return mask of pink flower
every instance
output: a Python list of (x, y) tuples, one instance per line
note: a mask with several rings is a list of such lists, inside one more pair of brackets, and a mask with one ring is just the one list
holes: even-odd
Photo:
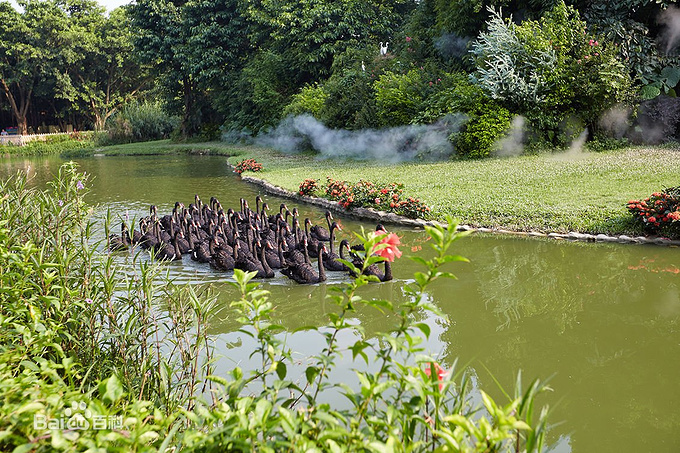
[(406, 37), (406, 42), (410, 42), (412, 39), (411, 37), (407, 36)]
[(448, 375), (448, 372), (437, 363), (432, 361), (426, 369), (425, 367), (425, 372), (428, 377), (430, 377), (434, 371), (437, 373), (437, 380), (441, 382), (439, 382), (439, 389), (442, 390), (443, 386), (442, 380)]
[[(393, 262), (397, 258), (401, 257), (402, 253), (397, 246), (401, 245), (399, 237), (393, 233), (389, 233), (377, 244), (386, 244), (387, 246), (376, 252), (376, 255), (380, 256), (387, 261)], [(384, 230), (382, 231), (377, 231), (377, 234), (382, 234), (386, 233)]]
[(374, 202), (377, 204), (380, 204), (380, 198), (375, 198)]

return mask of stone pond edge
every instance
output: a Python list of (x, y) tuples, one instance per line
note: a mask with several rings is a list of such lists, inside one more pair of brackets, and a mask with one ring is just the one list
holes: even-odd
[[(420, 219), (412, 219), (395, 214), (368, 208), (359, 207), (348, 210), (340, 206), (338, 202), (316, 197), (303, 196), (280, 187), (262, 179), (247, 175), (240, 175), (243, 181), (257, 185), (264, 189), (267, 193), (295, 200), (314, 205), (360, 220), (373, 220), (386, 223), (417, 228), (428, 226), (440, 225), (446, 227), (445, 223)], [(513, 231), (500, 228), (475, 228), (464, 224), (457, 227), (458, 231), (467, 231), (533, 237), (540, 237), (558, 240), (565, 240), (594, 242), (649, 244), (680, 247), (680, 240), (672, 240), (667, 238), (638, 236), (634, 237), (625, 235), (613, 236), (602, 234), (595, 235), (586, 233), (570, 232), (565, 234), (553, 232), (552, 233)]]

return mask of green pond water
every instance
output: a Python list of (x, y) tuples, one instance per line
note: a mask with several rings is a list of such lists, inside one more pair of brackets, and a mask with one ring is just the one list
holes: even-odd
[[(549, 378), (554, 391), (539, 400), (552, 408), (549, 442), (555, 452), (680, 452), (680, 249), (649, 245), (566, 242), (544, 239), (475, 234), (456, 243), (454, 252), (470, 258), (470, 263), (456, 263), (450, 268), (459, 278), (432, 284), (428, 296), (448, 317), (448, 321), (431, 316), (427, 320), (433, 332), (425, 346), (448, 368), (456, 360), (473, 374), (475, 384), (500, 401), (505, 401), (494, 379), (511, 392), (518, 370), (522, 371), (524, 381)], [(253, 202), (258, 193), (274, 208), (284, 201), (317, 224), (323, 221), (322, 210), (267, 195), (236, 178), (222, 156), (153, 156), (145, 157), (97, 157), (77, 160), (81, 169), (93, 176), (87, 201), (104, 213), (108, 207), (116, 214), (138, 218), (148, 212), (149, 204), (157, 204), (160, 213), (170, 212), (176, 200), (188, 205), (198, 193), (204, 201), (215, 195), (225, 207), (236, 207), (241, 196)], [(298, 285), (282, 276), (263, 283), (276, 305), (275, 318), (291, 330), (304, 325), (321, 325), (334, 306), (324, 299), (329, 287), (347, 279), (342, 274), (331, 273), (327, 282), (319, 285)], [(238, 331), (234, 315), (226, 311), (213, 325), (222, 374), (236, 364), (247, 368), (251, 342)], [(226, 307), (235, 295), (227, 284), (231, 273), (218, 273), (185, 257), (183, 261), (168, 264), (171, 273), (179, 283), (214, 282)], [(3, 178), (19, 169), (30, 172), (38, 186), (52, 179), (62, 161), (56, 158), (9, 159), (2, 159), (0, 174)], [(420, 267), (403, 257), (394, 264), (395, 281), (370, 285), (363, 294), (368, 297), (404, 300), (403, 286)], [(424, 231), (387, 226), (401, 237), (405, 255), (430, 256)], [(370, 334), (388, 329), (393, 319), (369, 309), (358, 310), (356, 320)], [(287, 339), (302, 360), (320, 347), (322, 339), (309, 333), (290, 333)], [(345, 227), (339, 238), (353, 238), (352, 232), (375, 224), (335, 216)], [(338, 379), (352, 381), (348, 363), (339, 363)]]

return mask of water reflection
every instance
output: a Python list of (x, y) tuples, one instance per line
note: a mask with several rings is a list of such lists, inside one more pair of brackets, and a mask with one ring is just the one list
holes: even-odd
[[(558, 452), (594, 452), (677, 451), (680, 446), (680, 409), (675, 402), (677, 377), (680, 373), (678, 330), (680, 325), (680, 250), (655, 246), (559, 242), (551, 240), (476, 235), (456, 243), (456, 252), (471, 260), (452, 267), (459, 280), (445, 280), (430, 286), (427, 296), (447, 317), (422, 316), (433, 331), (425, 347), (448, 367), (456, 360), (470, 367), (481, 387), (503, 402), (502, 392), (496, 389), (494, 379), (510, 391), (520, 368), (525, 379), (552, 377), (553, 394), (543, 399), (553, 407), (552, 422), (565, 422), (553, 428), (550, 439)], [(94, 176), (88, 202), (97, 204), (101, 218), (109, 208), (114, 216), (137, 219), (147, 213), (149, 204), (157, 204), (161, 213), (169, 212), (176, 201), (191, 202), (196, 193), (205, 199), (216, 195), (224, 206), (237, 206), (240, 196), (253, 201), (260, 189), (240, 182), (229, 169), (224, 158), (209, 156), (138, 157), (80, 159), (80, 168)], [(329, 273), (329, 281), (316, 285), (298, 285), (280, 275), (262, 285), (272, 293), (275, 320), (286, 327), (285, 339), (296, 350), (299, 367), (324, 343), (320, 336), (298, 329), (325, 324), (329, 313), (338, 309), (326, 297), (331, 287), (348, 279), (340, 273)], [(225, 373), (235, 365), (247, 366), (253, 346), (251, 338), (238, 332), (235, 314), (227, 308), (213, 324), (220, 356), (219, 371)], [(212, 284), (225, 308), (237, 295), (227, 283), (232, 273), (219, 273), (186, 257), (180, 262), (167, 263), (167, 269), (178, 283)], [(404, 288), (419, 267), (403, 257), (394, 266), (395, 281), (361, 288), (364, 297), (391, 300), (398, 304), (407, 300)], [(0, 169), (3, 178), (21, 168), (35, 174), (34, 184), (43, 185), (58, 171), (59, 159), (6, 159)], [(369, 307), (358, 307), (352, 321), (361, 325), (369, 339), (393, 326), (395, 318)], [(431, 255), (427, 237), (421, 231), (393, 228), (402, 238), (405, 254)], [(324, 222), (322, 210), (300, 205), (301, 217), (310, 217), (314, 223)], [(339, 237), (351, 239), (362, 224), (342, 218), (343, 231)], [(348, 353), (339, 366), (338, 380), (353, 382)], [(262, 194), (271, 207), (285, 200)], [(346, 345), (354, 339), (351, 335), (341, 338)]]

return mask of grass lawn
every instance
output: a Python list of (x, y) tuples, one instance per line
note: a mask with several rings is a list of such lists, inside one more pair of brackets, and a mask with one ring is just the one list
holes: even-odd
[(405, 195), (420, 198), (433, 209), (433, 218), (441, 219), (448, 213), (464, 223), (477, 227), (500, 227), (520, 231), (564, 232), (573, 231), (597, 234), (640, 234), (640, 228), (633, 224), (625, 206), (628, 200), (644, 198), (663, 188), (680, 185), (680, 149), (667, 147), (644, 148), (638, 147), (601, 153), (551, 154), (494, 159), (421, 163), (383, 164), (371, 161), (321, 160), (312, 155), (287, 155), (268, 149), (219, 143), (175, 144), (167, 141), (105, 147), (95, 151), (107, 155), (191, 152), (209, 152), (229, 155), (231, 164), (250, 156), (263, 164), (264, 170), (254, 175), (291, 191), (296, 191), (305, 178), (316, 178), (323, 185), (327, 177), (355, 182), (362, 179), (378, 182), (403, 182)]

